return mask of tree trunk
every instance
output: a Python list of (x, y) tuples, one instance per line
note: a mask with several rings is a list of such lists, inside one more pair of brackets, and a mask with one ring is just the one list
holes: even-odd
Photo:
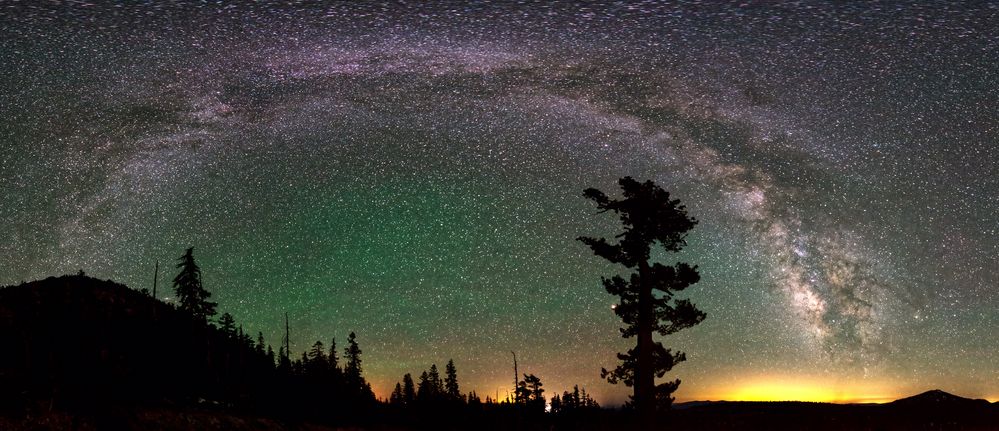
[(640, 290), (639, 297), (638, 334), (638, 355), (635, 373), (635, 405), (644, 429), (652, 429), (655, 410), (654, 387), (655, 388), (652, 352), (653, 340), (652, 336), (653, 320), (653, 299), (651, 285), (649, 281), (650, 268), (646, 261), (641, 261), (639, 265)]

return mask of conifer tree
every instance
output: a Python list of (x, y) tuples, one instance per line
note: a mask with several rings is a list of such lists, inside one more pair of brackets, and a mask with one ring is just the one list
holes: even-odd
[(395, 387), (390, 396), (389, 400), (390, 404), (398, 406), (404, 405), (403, 390), (401, 384), (397, 383)]
[(473, 391), (468, 394), (467, 402), (469, 407), (476, 408), (481, 408), (482, 404), (482, 401), (475, 391)]
[(292, 363), (288, 353), (284, 346), (280, 346), (278, 351), (277, 368), (280, 371), (284, 373), (290, 373), (292, 370)]
[(322, 342), (317, 340), (308, 352), (308, 363), (306, 364), (307, 374), (317, 377), (325, 375), (328, 368), (328, 363), (323, 344)]
[(239, 325), (238, 330), (238, 339), (240, 340), (241, 346), (248, 350), (253, 350), (254, 346), (253, 340), (249, 333), (244, 332), (242, 325)]
[(436, 364), (432, 364), (429, 371), (428, 376), (432, 397), (438, 400), (444, 392), (443, 382), (441, 378), (438, 370)]
[(533, 410), (538, 411), (543, 411), (547, 402), (543, 395), (544, 389), (541, 388), (543, 385), (539, 377), (532, 374), (525, 374), (524, 379), (518, 383), (518, 393), (520, 391), (523, 402)]
[(335, 337), (332, 337), (330, 345), (329, 354), (327, 358), (327, 361), (331, 370), (335, 370), (336, 374), (340, 372), (338, 353), (336, 350), (336, 341)]
[(218, 320), (219, 328), (227, 337), (231, 338), (235, 338), (236, 333), (235, 321), (232, 315), (227, 312), (222, 314)]
[(682, 352), (673, 353), (659, 342), (653, 341), (653, 332), (665, 336), (700, 323), (706, 316), (688, 300), (674, 298), (675, 294), (700, 280), (697, 269), (683, 262), (670, 266), (650, 262), (652, 247), (658, 245), (668, 252), (679, 252), (685, 245), (686, 234), (698, 221), (688, 216), (684, 206), (670, 198), (670, 194), (651, 181), (641, 183), (627, 176), (618, 181), (623, 193), (623, 199), (612, 199), (599, 190), (591, 188), (584, 191), (584, 196), (595, 202), (600, 213), (611, 211), (619, 215), (624, 231), (615, 237), (620, 239), (614, 245), (603, 238), (579, 237), (596, 255), (633, 271), (627, 279), (618, 275), (603, 279), (605, 290), (621, 299), (613, 310), (626, 325), (621, 331), (625, 338), (638, 337), (635, 347), (617, 357), (623, 362), (612, 371), (602, 370), (602, 376), (612, 383), (622, 382), (634, 388), (633, 402), (647, 427), (652, 427), (655, 409), (668, 407), (673, 399), (671, 395), (680, 384), (679, 380), (656, 385), (655, 379), (663, 376), (686, 357)]
[(561, 397), (556, 393), (552, 398), (550, 402), (551, 409), (549, 410), (553, 413), (558, 413), (562, 412), (562, 408)]
[(323, 343), (321, 341), (317, 340), (310, 349), (309, 354), (309, 358), (310, 362), (320, 362), (324, 365), (328, 364), (325, 352)]
[(432, 400), (434, 398), (433, 391), (433, 386), (430, 380), (428, 371), (423, 371), (419, 378), (419, 383), (417, 389), (416, 397), (421, 403), (425, 403)]
[(345, 349), (344, 358), (346, 362), (344, 369), (345, 378), (349, 388), (353, 391), (360, 387), (361, 365), (360, 355), (362, 352), (357, 343), (355, 334), (351, 332), (348, 337), (348, 345)]
[(404, 404), (408, 405), (412, 405), (415, 401), (417, 397), (415, 389), (413, 380), (411, 374), (408, 373), (403, 376), (403, 384), (402, 393)]
[(452, 401), (461, 400), (462, 398), (457, 379), (456, 370), (453, 360), (449, 360), (445, 369), (445, 377), (444, 388), (446, 397)]
[(330, 377), (329, 383), (331, 387), (330, 390), (335, 394), (339, 394), (343, 393), (344, 387), (344, 376), (341, 367), (336, 345), (336, 340), (334, 336), (331, 340), (329, 352), (326, 358), (327, 362), (327, 367)]
[(208, 300), (212, 295), (203, 288), (200, 269), (193, 259), (193, 247), (187, 249), (185, 254), (179, 258), (179, 262), (176, 266), (181, 270), (174, 279), (174, 289), (178, 299), (180, 309), (187, 312), (200, 321), (205, 322), (216, 313), (215, 309), (217, 304)]
[(345, 349), (345, 358), (346, 363), (343, 371), (345, 383), (348, 393), (366, 398), (373, 398), (373, 393), (370, 388), (370, 386), (365, 380), (362, 373), (361, 356), (362, 351), (356, 341), (356, 336), (354, 332), (351, 332), (348, 337), (348, 345)]

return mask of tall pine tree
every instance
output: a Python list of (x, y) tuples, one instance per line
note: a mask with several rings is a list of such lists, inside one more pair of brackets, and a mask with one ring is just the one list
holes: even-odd
[(440, 399), (444, 392), (444, 386), (437, 367), (436, 368), (436, 364), (432, 364), (429, 371), (428, 375), (428, 379), (432, 394), (434, 399)]
[(416, 397), (421, 403), (425, 403), (434, 400), (433, 387), (430, 381), (429, 375), (427, 371), (423, 371), (419, 378), (419, 383), (417, 389)]
[(412, 375), (408, 373), (404, 375), (403, 382), (402, 397), (404, 404), (408, 405), (412, 405), (416, 399), (416, 393), (413, 380)]
[(445, 380), (444, 384), (445, 394), (448, 399), (452, 401), (457, 401), (462, 399), (462, 395), (459, 389), (457, 378), (456, 369), (453, 360), (449, 360), (445, 369)]
[(584, 191), (584, 196), (595, 202), (600, 213), (611, 211), (617, 214), (623, 226), (623, 232), (615, 236), (619, 241), (613, 244), (602, 238), (583, 237), (577, 238), (591, 248), (596, 255), (633, 271), (627, 279), (617, 275), (602, 280), (605, 290), (621, 299), (613, 310), (626, 325), (621, 331), (624, 338), (637, 337), (637, 346), (617, 357), (623, 362), (612, 371), (603, 370), (602, 375), (612, 383), (622, 382), (634, 388), (633, 402), (647, 426), (651, 426), (656, 408), (668, 408), (673, 399), (671, 395), (680, 384), (680, 379), (657, 385), (655, 379), (663, 376), (686, 357), (682, 352), (673, 353), (659, 342), (653, 341), (653, 332), (665, 336), (700, 323), (706, 316), (688, 300), (675, 298), (676, 293), (699, 281), (697, 268), (684, 263), (669, 266), (650, 262), (652, 247), (658, 244), (666, 252), (678, 252), (686, 245), (685, 234), (696, 225), (697, 221), (688, 215), (684, 206), (670, 198), (670, 194), (651, 181), (641, 183), (628, 176), (619, 181), (624, 199), (611, 199), (601, 191), (591, 188)]
[(324, 377), (329, 369), (329, 364), (325, 352), (323, 343), (317, 340), (308, 352), (308, 361), (306, 365), (307, 374), (320, 378)]
[(339, 372), (340, 367), (339, 364), (338, 352), (336, 350), (336, 340), (334, 336), (331, 340), (329, 354), (327, 358), (330, 368)]
[(259, 331), (255, 347), (255, 351), (260, 355), (265, 355), (265, 340), (262, 331)]
[(344, 367), (344, 380), (348, 394), (358, 396), (363, 399), (374, 398), (369, 384), (365, 380), (362, 373), (361, 356), (362, 351), (356, 341), (356, 336), (354, 332), (351, 332), (348, 337), (348, 344), (345, 350), (345, 355), (344, 359), (346, 363)]
[(403, 390), (401, 384), (397, 383), (389, 398), (389, 403), (392, 405), (401, 406), (405, 404), (403, 400)]
[(174, 279), (174, 289), (178, 299), (180, 309), (189, 313), (197, 319), (204, 322), (216, 314), (216, 303), (207, 300), (212, 295), (203, 288), (200, 269), (193, 259), (193, 247), (187, 249), (185, 254), (179, 258), (179, 263), (175, 266), (181, 270)]

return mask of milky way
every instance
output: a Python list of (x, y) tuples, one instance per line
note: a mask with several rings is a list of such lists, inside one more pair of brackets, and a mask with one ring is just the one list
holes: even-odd
[(700, 223), (679, 258), (701, 266), (702, 280), (689, 294), (709, 316), (704, 323), (664, 341), (689, 355), (678, 369), (680, 399), (721, 398), (761, 380), (813, 382), (833, 388), (838, 400), (891, 397), (932, 388), (999, 400), (999, 215), (999, 7), (916, 3), (754, 5), (643, 3), (581, 6), (420, 4), (242, 5), (163, 3), (127, 6), (78, 2), (0, 3), (0, 140), (0, 245), (0, 285), (78, 271), (148, 289), (156, 260), (165, 266), (192, 245), (219, 307), (276, 344), (285, 311), (292, 315), (292, 351), (357, 330), (375, 390), (382, 396), (404, 374), (455, 359), (465, 389), (503, 398), (511, 372), (509, 350), (517, 350), (523, 370), (539, 375), (553, 392), (581, 383), (604, 403), (620, 403), (628, 390), (599, 381), (599, 368), (614, 365), (614, 353), (628, 348), (599, 279), (615, 271), (573, 239), (580, 235), (613, 235), (615, 220), (595, 214), (580, 193), (589, 186), (612, 192), (619, 176), (654, 179), (683, 201)]

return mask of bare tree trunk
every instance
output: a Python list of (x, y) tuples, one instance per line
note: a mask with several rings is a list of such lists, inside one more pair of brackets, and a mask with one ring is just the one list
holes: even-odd
[(158, 274), (158, 261), (156, 261), (154, 272), (154, 277), (153, 284), (152, 295), (154, 299), (157, 298), (157, 294)]
[(154, 320), (158, 319), (157, 309), (158, 309), (156, 301), (157, 297), (158, 272), (158, 271), (158, 260), (155, 264), (153, 286), (152, 293), (152, 297), (154, 298), (152, 310), (152, 315)]
[(286, 311), (285, 316), (286, 323), (285, 346), (285, 353), (290, 362), (291, 361), (290, 344), (290, 329), (288, 317), (288, 313)]
[(514, 366), (515, 375), (514, 373), (515, 380), (514, 378), (514, 385), (513, 400), (515, 404), (519, 401), (518, 386), (519, 374), (516, 356), (515, 352), (511, 351), (513, 356)]
[(655, 410), (654, 390), (655, 386), (652, 354), (653, 340), (652, 336), (653, 320), (653, 299), (651, 286), (649, 282), (650, 274), (650, 269), (647, 261), (641, 261), (639, 265), (640, 284), (638, 326), (637, 341), (638, 355), (635, 373), (635, 380), (634, 401), (644, 428), (651, 429), (653, 425)]

